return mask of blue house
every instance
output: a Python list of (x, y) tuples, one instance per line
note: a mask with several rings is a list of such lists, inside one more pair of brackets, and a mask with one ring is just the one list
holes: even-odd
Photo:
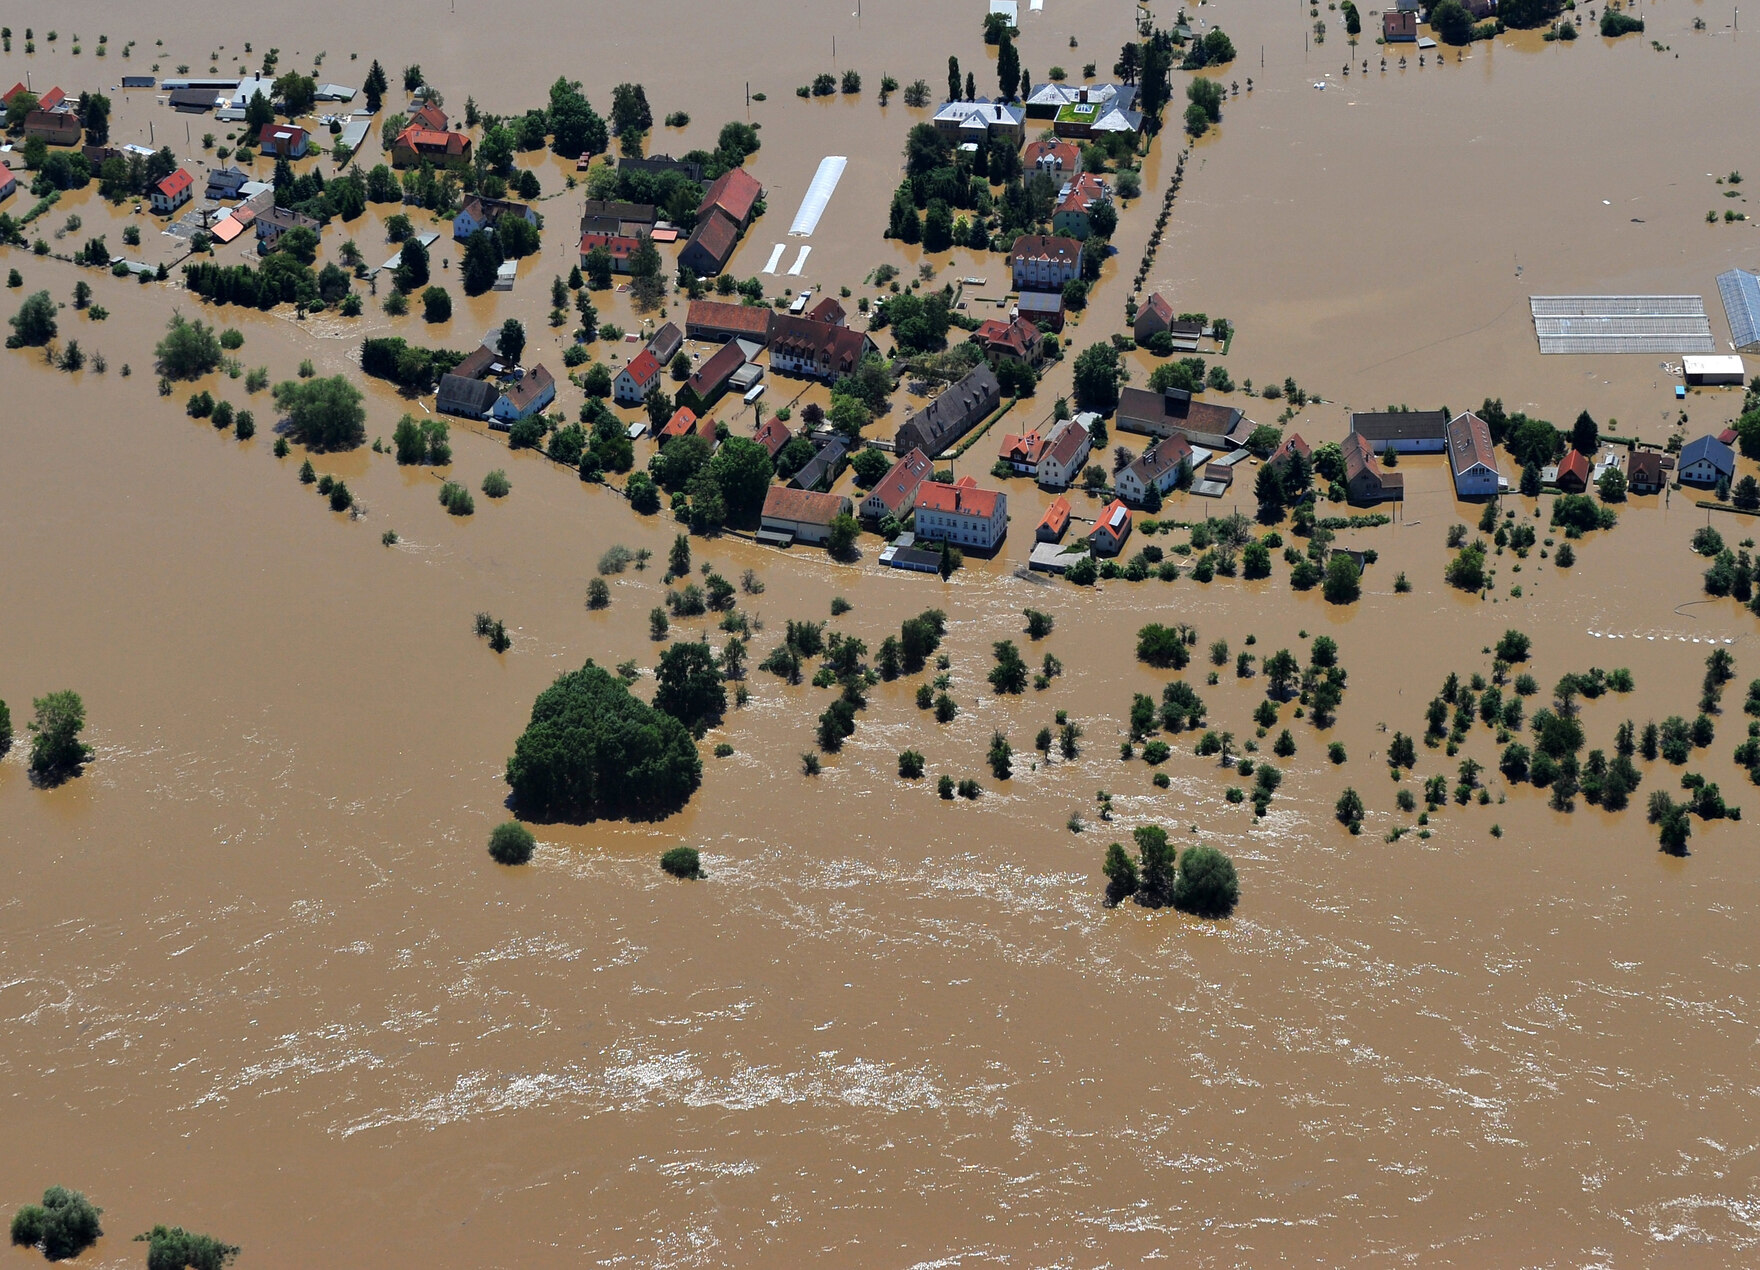
[(541, 411), (554, 400), (556, 393), (554, 377), (540, 364), (532, 367), (518, 380), (503, 391), (491, 409), (493, 426), (509, 427), (516, 421), (527, 418)]

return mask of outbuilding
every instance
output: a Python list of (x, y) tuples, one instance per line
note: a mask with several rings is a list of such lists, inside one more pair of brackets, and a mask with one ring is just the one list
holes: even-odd
[(1745, 381), (1745, 369), (1741, 356), (1732, 355), (1688, 355), (1683, 357), (1684, 378), (1689, 385), (1726, 385), (1741, 386)]

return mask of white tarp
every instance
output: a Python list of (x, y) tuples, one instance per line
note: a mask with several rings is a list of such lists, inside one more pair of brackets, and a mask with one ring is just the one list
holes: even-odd
[(814, 231), (847, 165), (847, 158), (843, 156), (828, 156), (822, 159), (814, 176), (805, 193), (789, 230), (790, 235), (807, 236)]
[(786, 244), (779, 243), (774, 246), (767, 262), (761, 272), (768, 274), (774, 274), (781, 259), (786, 249)]
[(788, 274), (797, 276), (801, 274), (809, 254), (812, 249), (810, 245), (802, 245), (799, 254), (792, 267), (788, 270)]

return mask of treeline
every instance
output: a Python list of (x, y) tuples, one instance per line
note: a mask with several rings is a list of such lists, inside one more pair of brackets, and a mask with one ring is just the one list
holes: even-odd
[(432, 390), (442, 376), (452, 371), (465, 357), (464, 353), (446, 349), (428, 349), (409, 343), (400, 336), (363, 339), (361, 351), (362, 372), (370, 376), (388, 380), (408, 391), (419, 395)]
[(267, 310), (284, 301), (314, 307), (322, 302), (318, 277), (310, 267), (288, 253), (277, 251), (264, 258), (258, 267), (201, 262), (183, 266), (185, 284), (192, 293), (218, 304), (235, 304)]

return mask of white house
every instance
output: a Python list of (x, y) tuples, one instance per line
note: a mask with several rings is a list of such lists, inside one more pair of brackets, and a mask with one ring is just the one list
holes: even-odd
[(651, 350), (645, 349), (622, 368), (613, 381), (613, 398), (617, 403), (625, 405), (638, 405), (642, 403), (650, 390), (660, 382), (661, 366)]
[(1449, 422), (1447, 429), (1448, 452), (1458, 498), (1495, 497), (1500, 491), (1502, 481), (1496, 464), (1495, 453), (1488, 426), (1475, 414), (1466, 411)]
[(473, 232), (491, 228), (502, 216), (515, 215), (533, 224), (537, 224), (537, 214), (526, 204), (473, 195), (467, 198), (453, 222), (455, 240), (462, 242), (468, 239)]
[(1092, 444), (1088, 422), (1098, 417), (1090, 413), (1056, 423), (1050, 433), (1034, 474), (1039, 484), (1050, 488), (1064, 488), (1074, 483), (1079, 476), (1091, 452)]
[(554, 378), (543, 365), (539, 364), (530, 368), (515, 382), (502, 391), (491, 410), (494, 421), (511, 426), (513, 422), (526, 418), (540, 411), (554, 400), (556, 391)]
[(1080, 278), (1083, 246), (1077, 239), (1050, 235), (1023, 235), (1016, 239), (1009, 257), (1012, 273), (1012, 284), (1017, 291), (1060, 291), (1067, 282)]
[(1388, 412), (1355, 413), (1351, 415), (1350, 432), (1361, 437), (1374, 455), (1379, 456), (1391, 448), (1397, 453), (1443, 453), (1447, 448), (1448, 416), (1441, 410), (1405, 410)]
[(1194, 470), (1197, 466), (1193, 448), (1184, 435), (1176, 433), (1159, 440), (1115, 476), (1115, 486), (1120, 497), (1140, 506), (1146, 501), (1150, 488), (1163, 495), (1176, 484), (1182, 465), (1189, 464)]
[(979, 489), (973, 477), (967, 476), (952, 484), (924, 481), (917, 492), (914, 528), (919, 541), (947, 541), (957, 546), (991, 550), (1001, 542), (1007, 531), (1007, 498), (1003, 492)]
[(1728, 445), (1711, 435), (1706, 435), (1687, 443), (1681, 451), (1678, 462), (1678, 477), (1681, 482), (1714, 487), (1720, 479), (1733, 478), (1735, 469), (1734, 453)]
[(189, 173), (179, 168), (153, 186), (150, 195), (150, 204), (155, 212), (162, 215), (169, 214), (190, 201), (193, 196), (194, 181)]

